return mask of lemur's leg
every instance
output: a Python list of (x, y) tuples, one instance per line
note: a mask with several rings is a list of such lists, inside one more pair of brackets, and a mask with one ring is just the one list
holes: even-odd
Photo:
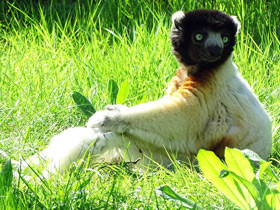
[[(15, 172), (15, 176), (19, 176), (16, 171), (30, 167), (39, 166), (45, 169), (42, 174), (48, 177), (49, 173), (57, 172), (63, 173), (63, 171), (68, 169), (72, 163), (90, 155), (90, 159), (91, 161), (112, 163), (124, 161), (129, 162), (134, 162), (141, 158), (142, 158), (142, 153), (135, 144), (126, 137), (122, 135), (111, 132), (105, 132), (97, 128), (73, 127), (75, 128), (70, 128), (53, 137), (50, 142), (47, 148), (35, 155), (34, 155), (28, 159), (19, 161), (13, 161)], [(8, 159), (7, 155), (2, 151), (0, 151), (0, 160)]]
[(46, 160), (46, 170), (49, 172), (59, 171), (61, 173), (66, 169), (68, 169), (72, 163), (87, 156), (85, 156), (86, 153), (90, 155), (93, 161), (104, 162), (121, 162), (125, 157), (125, 161), (136, 161), (141, 155), (137, 146), (132, 143), (124, 136), (111, 132), (104, 132), (100, 129), (96, 129), (81, 127), (77, 127), (68, 129), (57, 135), (53, 137), (48, 147), (37, 155), (33, 156), (27, 161), (37, 165), (41, 164), (42, 160)]

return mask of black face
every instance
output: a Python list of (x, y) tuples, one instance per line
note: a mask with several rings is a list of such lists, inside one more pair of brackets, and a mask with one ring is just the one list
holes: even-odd
[(216, 10), (197, 10), (185, 14), (180, 20), (174, 20), (174, 24), (171, 33), (171, 38), (173, 50), (175, 55), (180, 62), (186, 66), (190, 66), (197, 67), (197, 69), (210, 69), (218, 66), (224, 63), (232, 53), (236, 41), (235, 36), (237, 32), (237, 26), (233, 19), (229, 16)]
[(209, 64), (217, 61), (220, 60), (223, 54), (223, 50), (227, 47), (230, 41), (230, 37), (229, 33), (225, 30), (217, 32), (212, 29), (202, 29), (204, 30), (200, 30), (194, 31), (191, 35), (191, 40), (188, 44), (188, 48), (187, 52), (190, 62), (191, 60), (194, 65), (197, 63), (202, 64)]

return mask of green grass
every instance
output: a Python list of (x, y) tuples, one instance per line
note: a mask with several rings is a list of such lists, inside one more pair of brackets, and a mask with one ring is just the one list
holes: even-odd
[[(52, 0), (39, 2), (34, 0), (26, 1), (1, 0), (0, 6), (0, 149), (5, 151), (11, 158), (17, 160), (21, 157), (27, 157), (46, 147), (52, 136), (69, 127), (84, 125), (87, 119), (77, 108), (70, 95), (76, 90), (90, 99), (96, 109), (103, 109), (105, 105), (110, 103), (108, 88), (108, 79), (114, 79), (119, 85), (125, 81), (130, 83), (130, 92), (126, 105), (138, 104), (145, 96), (147, 101), (156, 99), (163, 95), (166, 85), (179, 66), (171, 52), (169, 33), (172, 13), (180, 9), (187, 11), (198, 8), (209, 8), (218, 9), (233, 15), (237, 15), (242, 25), (234, 55), (234, 60), (243, 76), (251, 85), (271, 117), (273, 125), (273, 148), (271, 156), (275, 166), (279, 165), (280, 152), (280, 60), (279, 56), (280, 50), (279, 31), (280, 5), (279, 1), (260, 0), (250, 1), (242, 0), (190, 1), (160, 1), (130, 0), (84, 1), (64, 0), (59, 3)], [(151, 173), (136, 173), (124, 166), (112, 166), (100, 169), (96, 167), (89, 171), (83, 169), (67, 174), (61, 178), (57, 176), (45, 181), (31, 180), (27, 182), (21, 179), (14, 182), (12, 187), (0, 187), (0, 208), (9, 209), (138, 209), (183, 209), (180, 204), (165, 200), (155, 195), (155, 187), (166, 184), (176, 189), (177, 192), (191, 199), (206, 209), (230, 209), (237, 208), (198, 173), (192, 168), (179, 165), (172, 171), (163, 168)]]

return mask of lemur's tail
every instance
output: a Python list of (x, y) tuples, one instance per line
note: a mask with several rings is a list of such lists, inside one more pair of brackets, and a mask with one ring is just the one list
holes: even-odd
[[(126, 162), (136, 160), (140, 157), (139, 150), (135, 145), (132, 145), (128, 142), (125, 143), (123, 136), (112, 132), (105, 132), (97, 128), (76, 127), (70, 128), (53, 137), (50, 142), (47, 148), (40, 152), (25, 160), (22, 160), (18, 162), (12, 161), (15, 171), (24, 170), (29, 167), (38, 167), (43, 169), (42, 174), (46, 177), (48, 177), (50, 173), (54, 173), (58, 172), (62, 174), (66, 170), (70, 168), (71, 164), (81, 159), (87, 159), (88, 155), (90, 155), (90, 161), (94, 160), (94, 162), (105, 162), (110, 163), (121, 162), (124, 157)], [(7, 159), (8, 157), (5, 152), (0, 151), (0, 159)], [(128, 155), (125, 158), (125, 153), (129, 150), (132, 155)]]

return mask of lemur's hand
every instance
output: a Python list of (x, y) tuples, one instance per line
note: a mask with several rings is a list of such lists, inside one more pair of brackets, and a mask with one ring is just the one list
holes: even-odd
[(93, 116), (92, 115), (87, 123), (87, 127), (92, 128), (100, 128), (105, 131), (112, 131), (120, 133), (124, 133), (127, 128), (127, 124), (123, 121), (121, 117), (123, 112), (127, 107), (123, 105), (109, 105), (105, 107), (105, 110), (100, 111), (96, 112)]

